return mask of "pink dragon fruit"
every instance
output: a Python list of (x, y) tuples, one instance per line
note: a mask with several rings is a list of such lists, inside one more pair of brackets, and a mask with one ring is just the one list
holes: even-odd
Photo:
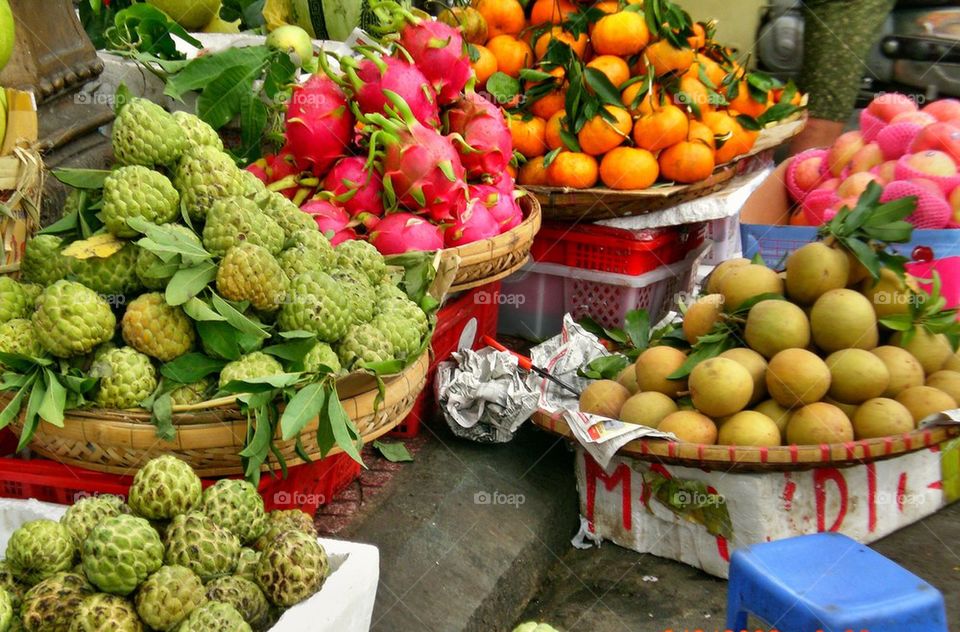
[(516, 188), (516, 181), (507, 170), (504, 170), (497, 175), (496, 175), (491, 183), (492, 185), (502, 192), (513, 193)]
[(269, 155), (264, 158), (265, 166), (264, 170), (267, 177), (267, 184), (270, 190), (278, 192), (292, 199), (298, 192), (303, 173), (309, 169), (309, 165), (304, 161), (297, 158), (289, 146), (285, 146), (276, 154)]
[(485, 175), (495, 176), (504, 172), (512, 156), (513, 150), (511, 133), (503, 116), (499, 109), (484, 97), (474, 92), (469, 92), (453, 104), (446, 114), (446, 128), (448, 133), (458, 134), (463, 141), (456, 144), (463, 164), (469, 178), (479, 178)]
[(308, 201), (301, 206), (302, 211), (311, 215), (315, 221), (320, 231), (329, 237), (332, 244), (336, 245), (344, 241), (358, 238), (356, 232), (351, 225), (351, 218), (345, 210), (331, 202), (323, 199), (313, 199)]
[(346, 154), (353, 138), (355, 121), (343, 91), (333, 80), (324, 75), (315, 74), (305, 83), (294, 88), (286, 115), (286, 133), (287, 145), (297, 158), (305, 160), (310, 164), (315, 175), (322, 176), (334, 161)]
[(520, 224), (524, 218), (513, 192), (506, 193), (491, 185), (481, 184), (479, 185), (470, 185), (470, 197), (479, 201), (488, 211), (498, 223), (501, 233), (509, 230)]
[(457, 99), (470, 79), (473, 73), (463, 40), (458, 29), (442, 22), (414, 17), (408, 13), (409, 22), (400, 32), (400, 44), (409, 54), (417, 66), (432, 85), (437, 95), (438, 102), (442, 105), (450, 104)]
[(259, 159), (248, 165), (245, 169), (251, 173), (265, 184), (270, 183), (270, 177), (267, 171), (268, 165), (266, 157)]
[(382, 218), (374, 227), (369, 235), (369, 241), (384, 255), (398, 254), (410, 251), (429, 251), (442, 249), (444, 245), (443, 231), (439, 227), (416, 215), (410, 213), (400, 212), (390, 214)]
[(399, 58), (378, 56), (378, 52), (360, 48), (366, 59), (358, 63), (351, 58), (345, 57), (341, 61), (345, 76), (353, 88), (354, 97), (361, 112), (365, 114), (374, 113), (386, 114), (386, 108), (389, 104), (384, 94), (384, 90), (390, 90), (400, 95), (409, 106), (415, 117), (424, 125), (435, 127), (439, 126), (439, 111), (436, 99), (436, 94), (426, 78), (418, 67), (407, 61)]
[(453, 224), (446, 229), (444, 237), (446, 247), (454, 247), (494, 237), (500, 234), (501, 230), (499, 224), (483, 203), (474, 198)]
[(366, 158), (351, 156), (342, 159), (335, 163), (325, 177), (322, 188), (335, 196), (335, 201), (343, 207), (351, 217), (356, 218), (362, 214), (378, 217), (382, 216), (384, 211), (382, 200), (382, 183), (380, 177), (373, 170), (366, 167)]
[(366, 119), (379, 128), (371, 137), (371, 144), (374, 148), (381, 140), (385, 148), (381, 159), (385, 195), (407, 210), (426, 213), (435, 222), (453, 221), (466, 206), (467, 192), (464, 167), (452, 142), (434, 129), (423, 125), (413, 115), (406, 103), (395, 93), (389, 90), (385, 93), (402, 119), (388, 118), (379, 114), (369, 114)]

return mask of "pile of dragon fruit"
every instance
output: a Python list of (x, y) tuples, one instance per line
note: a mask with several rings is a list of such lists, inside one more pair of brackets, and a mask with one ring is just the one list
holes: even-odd
[(926, 229), (960, 228), (960, 101), (953, 99), (936, 100), (920, 107), (909, 97), (894, 92), (877, 95), (860, 116), (860, 130), (844, 133), (830, 148), (809, 150), (794, 156), (786, 172), (787, 188), (793, 200), (800, 204), (801, 210), (793, 223), (817, 226), (830, 220), (843, 205), (852, 208), (869, 183), (874, 181), (883, 186), (881, 202), (916, 195), (918, 208), (907, 220), (916, 227)]
[(349, 239), (367, 239), (384, 254), (454, 247), (496, 236), (517, 226), (523, 219), (513, 178), (507, 170), (513, 155), (511, 134), (500, 108), (468, 87), (474, 74), (459, 30), (435, 20), (410, 16), (390, 47), (359, 45), (354, 49), (357, 56), (340, 58), (335, 65), (320, 59), (323, 70), (294, 89), (285, 118), (285, 145), (280, 151), (247, 167), (270, 187), (292, 198), (336, 244)]

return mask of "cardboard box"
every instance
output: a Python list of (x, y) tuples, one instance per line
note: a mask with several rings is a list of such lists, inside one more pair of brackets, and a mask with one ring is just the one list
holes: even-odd
[(581, 540), (609, 540), (626, 548), (683, 562), (719, 577), (727, 578), (732, 550), (754, 544), (799, 535), (826, 531), (839, 532), (864, 543), (872, 542), (938, 511), (960, 496), (960, 438), (893, 458), (844, 468), (822, 467), (801, 471), (773, 471), (757, 473), (729, 473), (615, 457), (605, 471), (579, 447), (575, 463), (581, 508)]

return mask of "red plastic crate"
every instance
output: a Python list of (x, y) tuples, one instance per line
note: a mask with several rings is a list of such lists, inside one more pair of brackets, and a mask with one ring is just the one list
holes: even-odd
[[(0, 459), (0, 497), (24, 499), (34, 498), (41, 501), (69, 505), (84, 497), (93, 495), (114, 494), (126, 498), (134, 477), (103, 473), (67, 465), (49, 459), (8, 457)], [(311, 514), (315, 513), (318, 507), (330, 501), (335, 495), (359, 476), (361, 466), (348, 455), (341, 453), (312, 463), (289, 467), (286, 480), (266, 473), (261, 479), (259, 489), (268, 510), (299, 508)], [(202, 479), (204, 487), (212, 485), (216, 479)]]
[(591, 224), (574, 224), (545, 222), (536, 236), (531, 251), (532, 258), (538, 263), (552, 263), (590, 270), (631, 275), (639, 275), (684, 259), (687, 253), (701, 245), (705, 237), (707, 225), (703, 222), (690, 225), (645, 229), (636, 231)]
[(411, 438), (417, 436), (421, 422), (433, 409), (433, 379), (437, 365), (450, 357), (452, 353), (461, 348), (477, 349), (484, 345), (479, 340), (485, 335), (496, 337), (500, 300), (501, 281), (497, 281), (466, 291), (447, 303), (438, 311), (436, 328), (431, 342), (432, 356), (428, 371), (427, 383), (424, 390), (418, 398), (411, 412), (397, 428), (391, 432), (390, 436), (401, 438)]

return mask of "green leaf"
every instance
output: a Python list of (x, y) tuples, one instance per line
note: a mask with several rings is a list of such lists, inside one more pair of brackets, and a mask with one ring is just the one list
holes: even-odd
[(622, 107), (621, 96), (619, 91), (604, 73), (597, 69), (592, 67), (586, 67), (584, 70), (584, 75), (588, 85), (592, 88), (597, 96), (606, 104)]
[(253, 336), (257, 336), (265, 339), (270, 335), (258, 324), (243, 314), (214, 292), (211, 292), (212, 305), (215, 310), (225, 317), (228, 323), (240, 332)]
[(155, 426), (157, 437), (165, 441), (173, 441), (176, 437), (176, 429), (173, 423), (173, 404), (171, 394), (168, 392), (162, 394), (155, 399), (151, 411), (151, 420)]
[(267, 106), (253, 94), (247, 94), (241, 97), (240, 104), (241, 148), (238, 154), (247, 162), (252, 162), (258, 159), (262, 154), (261, 148), (269, 120), (269, 112)]
[(168, 78), (164, 94), (178, 100), (185, 93), (203, 89), (213, 83), (228, 68), (243, 67), (253, 74), (258, 69), (262, 68), (273, 53), (267, 46), (244, 46), (228, 48), (218, 52), (200, 56), (193, 60), (177, 74)]
[(494, 103), (508, 103), (521, 92), (521, 86), (518, 80), (502, 72), (497, 71), (488, 78), (486, 85), (486, 89), (494, 98)]
[(402, 462), (411, 462), (414, 460), (404, 444), (399, 442), (391, 443), (377, 440), (372, 443), (374, 449), (379, 451), (384, 458), (393, 463)]
[(327, 407), (327, 415), (330, 423), (330, 427), (337, 445), (347, 454), (362, 466), (363, 462), (357, 447), (356, 438), (358, 434), (352, 421), (347, 414), (334, 390), (328, 398)]
[(46, 389), (44, 397), (38, 409), (38, 413), (42, 419), (58, 427), (63, 427), (64, 423), (64, 412), (66, 404), (66, 390), (57, 377), (50, 369), (44, 369), (44, 382)]
[(520, 80), (535, 82), (553, 81), (554, 77), (550, 73), (531, 68), (525, 68), (520, 70), (519, 75)]
[(841, 239), (842, 245), (850, 251), (870, 273), (873, 278), (880, 279), (880, 263), (875, 251), (868, 245), (863, 242), (856, 239)]
[(124, 107), (132, 100), (133, 94), (125, 84), (121, 82), (115, 92), (115, 103), (114, 108), (115, 114), (119, 114)]
[(227, 360), (237, 360), (243, 353), (240, 342), (242, 334), (231, 326), (225, 321), (197, 321), (196, 325), (199, 338), (203, 341), (204, 347), (211, 353)]
[(252, 439), (239, 454), (241, 456), (253, 459), (259, 459), (260, 464), (264, 462), (268, 453), (270, 444), (272, 439), (272, 428), (267, 415), (257, 415), (254, 435)]
[(281, 418), (281, 427), (283, 440), (288, 440), (299, 435), (305, 426), (320, 415), (327, 403), (328, 387), (318, 383), (313, 383), (306, 386), (298, 392), (288, 403)]
[(182, 308), (187, 315), (195, 321), (226, 321), (226, 318), (212, 309), (207, 303), (196, 297), (193, 297), (183, 304)]
[(309, 337), (298, 339), (285, 343), (269, 346), (263, 349), (264, 352), (277, 357), (299, 365), (310, 350), (317, 344), (315, 335), (308, 333)]
[(68, 186), (79, 189), (102, 189), (106, 178), (113, 172), (108, 170), (69, 168), (59, 168), (52, 170), (52, 173), (60, 182)]
[(251, 99), (254, 79), (259, 77), (260, 67), (251, 68), (245, 65), (236, 65), (225, 69), (213, 82), (206, 86), (197, 101), (197, 115), (215, 129), (219, 129), (235, 118), (240, 113), (242, 101)]
[(214, 263), (207, 261), (191, 267), (178, 270), (168, 283), (165, 293), (166, 302), (173, 306), (180, 306), (203, 291), (216, 277), (218, 268)]
[(571, 133), (565, 128), (561, 128), (560, 133), (561, 139), (568, 150), (576, 152), (580, 152), (581, 150), (577, 136)]
[(703, 345), (695, 345), (692, 352), (678, 370), (667, 376), (668, 379), (673, 380), (682, 379), (687, 377), (696, 365), (703, 361), (717, 356), (727, 350), (737, 346), (737, 342), (733, 336), (729, 336), (719, 341)]
[(32, 381), (24, 384), (10, 400), (0, 413), (0, 429), (6, 428), (19, 414), (22, 408), (24, 401), (32, 386)]
[(578, 375), (591, 379), (604, 379), (615, 380), (621, 371), (630, 365), (630, 361), (627, 357), (617, 354), (612, 355), (602, 356), (594, 359), (578, 370)]
[(322, 457), (326, 456), (336, 444), (336, 440), (333, 433), (329, 412), (330, 406), (329, 401), (336, 398), (335, 390), (333, 386), (326, 386), (328, 403), (321, 411), (317, 431), (317, 445)]
[(162, 365), (160, 371), (162, 375), (166, 378), (182, 384), (192, 384), (207, 376), (220, 371), (226, 363), (222, 360), (215, 359), (198, 352), (190, 352)]
[(641, 350), (646, 349), (649, 343), (650, 333), (650, 326), (649, 315), (645, 309), (638, 309), (629, 311), (625, 318), (625, 323), (624, 330), (629, 338), (634, 348)]

